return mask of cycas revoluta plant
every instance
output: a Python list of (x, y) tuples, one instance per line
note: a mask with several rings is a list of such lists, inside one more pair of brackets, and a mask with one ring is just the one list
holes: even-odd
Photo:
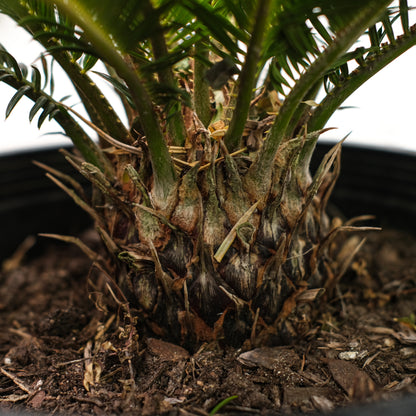
[[(394, 8), (389, 0), (140, 0), (54, 0), (1, 0), (0, 8), (45, 47), (41, 68), (22, 66), (2, 47), (0, 79), (17, 90), (8, 105), (6, 117), (23, 95), (35, 102), (29, 116), (31, 121), (39, 111), (38, 126), (47, 118), (56, 120), (77, 148), (74, 154), (64, 152), (67, 160), (93, 184), (92, 197), (87, 197), (80, 186), (72, 179), (48, 168), (48, 176), (90, 214), (109, 254), (104, 259), (75, 238), (55, 236), (78, 244), (92, 259), (103, 280), (94, 287), (107, 294), (108, 304), (123, 310), (138, 329), (145, 326), (159, 336), (192, 347), (202, 341), (220, 339), (238, 346), (248, 339), (253, 345), (287, 341), (308, 331), (318, 305), (329, 297), (362, 241), (346, 239), (346, 232), (364, 229), (326, 216), (327, 202), (340, 169), (340, 144), (335, 145), (312, 175), (308, 166), (316, 143), (326, 123), (343, 101), (370, 77), (416, 43), (416, 29), (408, 23), (409, 2), (402, 0)], [(89, 117), (84, 119), (76, 111), (53, 98), (41, 84), (50, 77), (48, 55), (62, 67), (73, 84)], [(119, 93), (130, 124), (126, 127), (89, 75), (98, 60), (104, 63), (108, 71), (101, 74)], [(97, 132), (101, 142), (95, 143), (83, 128), (82, 119)], [(404, 32), (398, 37), (393, 31), (393, 22), (400, 19)], [(353, 47), (360, 36), (370, 39), (367, 46)], [(319, 105), (314, 102), (322, 87), (326, 93)]]

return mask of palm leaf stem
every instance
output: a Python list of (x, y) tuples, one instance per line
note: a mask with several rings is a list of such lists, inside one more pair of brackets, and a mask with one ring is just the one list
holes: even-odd
[(229, 151), (235, 151), (240, 145), (240, 143), (248, 115), (252, 98), (252, 93), (255, 83), (260, 55), (265, 34), (268, 20), (270, 16), (271, 0), (259, 0), (253, 29), (251, 38), (248, 47), (244, 65), (243, 66), (238, 81), (238, 93), (236, 101), (235, 108), (229, 127), (225, 136), (224, 141)]
[[(51, 37), (36, 37), (37, 41), (47, 50), (60, 65), (67, 74), (81, 99), (83, 104), (93, 123), (99, 126), (110, 135), (124, 142), (129, 142), (129, 135), (127, 130), (102, 92), (86, 73), (84, 73), (77, 63), (72, 60), (68, 52), (61, 49), (52, 49), (59, 45), (58, 40), (51, 33)], [(9, 3), (9, 7), (14, 11), (14, 15), (9, 13), (19, 24), (24, 29), (34, 38), (36, 33), (42, 33), (45, 29), (41, 22), (41, 16), (39, 16), (39, 20), (33, 16), (33, 12), (31, 11), (27, 2), (16, 1), (14, 0)]]
[(125, 127), (107, 99), (98, 87), (87, 74), (82, 73), (81, 69), (76, 62), (71, 62), (67, 53), (63, 51), (52, 53), (56, 60), (68, 75), (77, 92), (81, 99), (83, 105), (93, 123), (99, 126), (110, 135), (125, 143), (131, 143), (132, 141), (128, 131)]
[(61, 58), (55, 53), (54, 57), (68, 75), (76, 90), (81, 99), (82, 103), (93, 123), (98, 125), (110, 135), (125, 143), (132, 143), (131, 137), (115, 111), (104, 95), (98, 87), (87, 74), (83, 74), (76, 62), (71, 62)]
[[(310, 89), (305, 97), (304, 102), (299, 105), (295, 111), (291, 120), (288, 126), (288, 137), (294, 137), (298, 134), (300, 127), (304, 126), (312, 110), (310, 105), (305, 102), (309, 100), (315, 101), (318, 93), (322, 86), (322, 81), (321, 79)], [(307, 129), (311, 132), (316, 130), (311, 129), (308, 124)]]
[(267, 139), (256, 160), (251, 167), (247, 180), (251, 187), (256, 189), (257, 199), (265, 196), (269, 188), (272, 168), (280, 144), (285, 140), (289, 139), (288, 134), (288, 127), (296, 110), (305, 98), (306, 94), (310, 91), (311, 86), (315, 85), (334, 64), (341, 55), (351, 47), (360, 35), (362, 35), (366, 28), (371, 26), (384, 11), (390, 2), (389, 0), (372, 0), (366, 4), (353, 20), (341, 31), (333, 42), (326, 49), (310, 66), (297, 82), (285, 100), (273, 125), (270, 131)]
[[(134, 121), (137, 115), (137, 111), (133, 108), (131, 104), (131, 100), (126, 96), (122, 90), (114, 85), (114, 91), (117, 95), (122, 103), (123, 109), (127, 117), (128, 123), (130, 127), (130, 136), (132, 131)], [(109, 65), (105, 63), (106, 70), (108, 74), (109, 78), (107, 80), (111, 83), (110, 79), (113, 79), (113, 81), (120, 82), (120, 80), (115, 70)], [(106, 79), (103, 74), (97, 71), (98, 72), (94, 72), (105, 79)]]
[[(183, 146), (185, 142), (186, 132), (185, 126), (181, 110), (181, 106), (179, 105), (172, 115), (169, 116), (167, 121), (168, 129), (172, 139), (172, 144), (176, 146)], [(168, 55), (168, 50), (161, 26), (159, 21), (156, 21), (154, 33), (151, 39), (151, 43), (154, 56), (156, 61)], [(166, 67), (166, 68), (158, 70), (158, 78), (160, 83), (172, 88), (176, 88), (177, 84), (175, 80), (171, 67)], [(146, 9), (149, 16), (154, 16), (154, 10), (152, 5), (149, 0), (146, 0), (143, 5)]]
[(142, 149), (127, 144), (119, 141), (115, 139), (109, 135), (104, 131), (97, 126), (96, 126), (72, 108), (60, 102), (59, 105), (76, 116), (91, 128), (105, 141), (117, 148), (122, 149), (133, 154), (137, 154), (142, 155)]
[(409, 16), (408, 12), (409, 10), (408, 1), (406, 0), (400, 0), (399, 3), (399, 8), (402, 25), (403, 30), (405, 35), (409, 35)]
[(153, 104), (147, 91), (135, 70), (129, 66), (123, 58), (122, 54), (116, 48), (112, 40), (103, 28), (98, 25), (88, 11), (83, 8), (80, 0), (73, 0), (70, 4), (64, 0), (56, 0), (52, 2), (57, 4), (71, 19), (82, 27), (86, 36), (94, 46), (103, 59), (114, 68), (120, 78), (124, 80), (126, 84), (130, 89), (133, 101), (136, 106), (147, 140), (153, 170), (154, 180), (154, 190), (156, 198), (163, 200), (171, 193), (176, 181), (176, 175), (172, 161), (159, 124), (159, 121), (153, 109)]
[(370, 56), (365, 60), (364, 65), (360, 66), (350, 74), (348, 78), (335, 87), (322, 101), (313, 113), (308, 122), (308, 128), (314, 130), (322, 128), (333, 114), (345, 100), (363, 84), (369, 79), (395, 59), (416, 44), (416, 27), (411, 27), (408, 34), (397, 38), (394, 44), (388, 44), (381, 48), (379, 52)]
[(206, 43), (207, 39), (204, 38), (197, 42), (195, 46), (194, 75), (194, 106), (197, 116), (205, 127), (207, 127), (211, 118), (211, 111), (209, 89), (209, 85), (205, 78), (207, 67), (204, 62), (204, 60), (208, 61), (209, 57), (209, 49)]

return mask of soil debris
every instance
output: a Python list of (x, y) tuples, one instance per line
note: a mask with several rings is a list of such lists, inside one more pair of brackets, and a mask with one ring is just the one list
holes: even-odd
[(118, 317), (98, 310), (89, 298), (88, 285), (90, 262), (75, 246), (52, 245), (42, 257), (18, 263), (0, 273), (0, 411), (29, 410), (43, 413), (89, 415), (123, 414), (200, 416), (207, 415), (218, 405), (227, 401), (218, 414), (231, 415), (278, 415), (290, 412), (328, 411), (340, 407), (390, 400), (408, 394), (416, 394), (416, 240), (407, 234), (393, 231), (372, 234), (337, 290), (338, 297), (323, 308), (315, 329), (305, 338), (292, 345), (245, 350), (205, 343), (198, 351), (191, 353), (183, 348), (140, 332), (135, 346)]

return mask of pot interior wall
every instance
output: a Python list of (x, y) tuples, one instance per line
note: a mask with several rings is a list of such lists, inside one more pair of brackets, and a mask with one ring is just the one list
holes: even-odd
[[(1, 227), (0, 250), (0, 261), (13, 253), (21, 242), (29, 235), (36, 235), (41, 232), (50, 233), (75, 234), (79, 232), (90, 223), (89, 217), (60, 189), (46, 177), (43, 170), (33, 164), (33, 160), (39, 161), (63, 172), (74, 175), (74, 170), (59, 152), (55, 150), (40, 151), (0, 157), (0, 219)], [(43, 238), (38, 238), (35, 247), (40, 250), (49, 239)], [(85, 180), (79, 173), (75, 178), (85, 185)]]
[[(344, 145), (342, 152), (341, 173), (334, 190), (331, 205), (348, 218), (367, 214), (376, 216), (373, 224), (385, 228), (396, 228), (416, 234), (416, 154), (394, 152), (383, 150), (363, 148)], [(331, 145), (319, 145), (313, 158), (313, 167), (317, 166), (325, 153), (330, 149)]]

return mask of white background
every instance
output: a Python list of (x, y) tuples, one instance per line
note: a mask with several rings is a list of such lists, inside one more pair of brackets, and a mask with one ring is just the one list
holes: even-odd
[[(321, 140), (339, 140), (348, 133), (352, 132), (346, 143), (357, 143), (372, 146), (416, 152), (416, 112), (415, 108), (416, 86), (416, 47), (407, 52), (376, 75), (348, 99), (343, 105), (353, 107), (337, 112), (326, 125), (339, 128), (325, 134)], [(6, 121), (4, 117), (7, 104), (14, 93), (13, 89), (0, 82), (0, 154), (10, 153), (36, 147), (49, 147), (69, 143), (69, 140), (60, 134), (51, 135), (46, 133), (62, 131), (55, 122), (45, 121), (40, 131), (36, 128), (37, 116), (31, 125), (27, 117), (33, 104), (28, 98), (23, 97)], [(29, 36), (6, 17), (0, 15), (0, 41), (18, 60), (29, 66), (34, 63), (41, 67), (40, 62), (36, 60), (41, 50)], [(56, 75), (55, 98), (59, 99), (73, 91), (63, 75)], [(113, 107), (121, 109), (118, 99), (114, 98)], [(76, 97), (66, 103), (77, 104)], [(80, 104), (76, 109), (81, 110)]]

